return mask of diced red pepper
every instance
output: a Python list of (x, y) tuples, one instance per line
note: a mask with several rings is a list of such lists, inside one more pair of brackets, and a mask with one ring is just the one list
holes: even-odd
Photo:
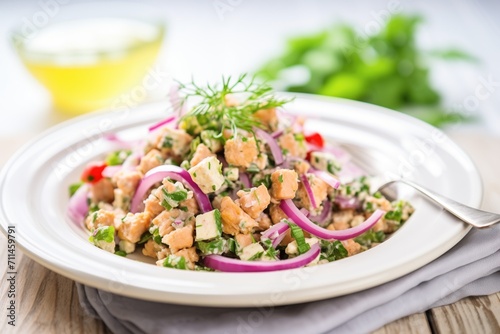
[(306, 142), (319, 148), (323, 148), (324, 146), (324, 139), (322, 135), (316, 132), (304, 136), (306, 137), (305, 138)]
[(105, 162), (92, 162), (87, 165), (87, 166), (82, 173), (81, 178), (82, 181), (88, 183), (96, 183), (102, 179), (103, 179), (102, 171), (103, 173), (103, 171), (107, 166)]

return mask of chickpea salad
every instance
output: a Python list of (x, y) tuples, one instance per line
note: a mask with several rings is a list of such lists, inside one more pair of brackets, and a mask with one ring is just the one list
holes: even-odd
[(68, 215), (75, 223), (84, 225), (90, 232), (89, 241), (105, 251), (122, 256), (136, 252), (155, 259), (157, 265), (176, 269), (234, 272), (253, 272), (283, 270), (331, 262), (360, 253), (378, 245), (401, 227), (415, 211), (409, 202), (402, 200), (391, 202), (381, 194), (370, 192), (371, 178), (349, 161), (348, 154), (325, 140), (320, 133), (304, 131), (305, 119), (288, 115), (283, 108), (289, 100), (276, 97), (269, 86), (255, 82), (244, 74), (237, 78), (223, 78), (219, 84), (202, 86), (193, 82), (177, 85), (170, 91), (171, 115), (149, 128), (143, 141), (125, 141), (115, 134), (105, 136), (116, 148), (101, 160), (89, 163), (82, 172), (80, 181), (70, 186)]

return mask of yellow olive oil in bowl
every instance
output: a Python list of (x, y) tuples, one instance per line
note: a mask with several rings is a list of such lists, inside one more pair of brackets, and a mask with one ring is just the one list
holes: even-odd
[(41, 29), (28, 38), (15, 33), (13, 35), (14, 44), (22, 60), (31, 73), (51, 92), (56, 109), (69, 114), (78, 114), (112, 105), (113, 99), (140, 82), (148, 69), (154, 62), (159, 52), (164, 35), (164, 24), (125, 18), (111, 18), (95, 18), (77, 19), (55, 23)]

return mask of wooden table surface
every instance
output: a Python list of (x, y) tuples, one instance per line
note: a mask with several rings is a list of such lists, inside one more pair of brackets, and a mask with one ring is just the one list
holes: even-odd
[[(6, 272), (2, 273), (0, 293), (2, 297), (0, 303), (0, 333), (106, 333), (110, 332), (103, 322), (87, 316), (79, 304), (77, 291), (73, 281), (47, 269), (25, 256), (17, 248), (16, 263), (18, 269), (17, 278), (17, 319), (15, 329), (7, 325), (6, 311), (8, 300), (7, 295)], [(415, 314), (386, 325), (375, 332), (379, 334), (386, 333), (500, 333), (500, 292), (489, 296), (467, 298), (450, 305), (431, 309), (425, 313)], [(480, 134), (460, 133), (449, 134), (472, 158), (481, 172), (485, 188), (483, 208), (492, 211), (500, 211), (496, 204), (500, 203), (500, 178), (498, 174), (500, 167), (500, 137), (492, 137)], [(2, 165), (11, 154), (26, 139), (13, 140), (0, 140), (0, 165)], [(6, 238), (0, 233), (0, 268), (7, 268)]]

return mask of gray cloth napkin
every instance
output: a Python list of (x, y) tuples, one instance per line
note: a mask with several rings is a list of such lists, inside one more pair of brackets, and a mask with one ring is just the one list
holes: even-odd
[(106, 292), (78, 284), (78, 290), (81, 304), (91, 315), (101, 318), (114, 333), (239, 333), (243, 334), (258, 333), (363, 333), (372, 331), (388, 323), (408, 315), (425, 311), (434, 307), (449, 304), (468, 296), (486, 295), (500, 291), (500, 225), (482, 230), (473, 229), (463, 240), (447, 253), (425, 266), (405, 276), (388, 283), (363, 291), (332, 299), (303, 304), (262, 309), (209, 308), (184, 306), (144, 301), (111, 294)]

